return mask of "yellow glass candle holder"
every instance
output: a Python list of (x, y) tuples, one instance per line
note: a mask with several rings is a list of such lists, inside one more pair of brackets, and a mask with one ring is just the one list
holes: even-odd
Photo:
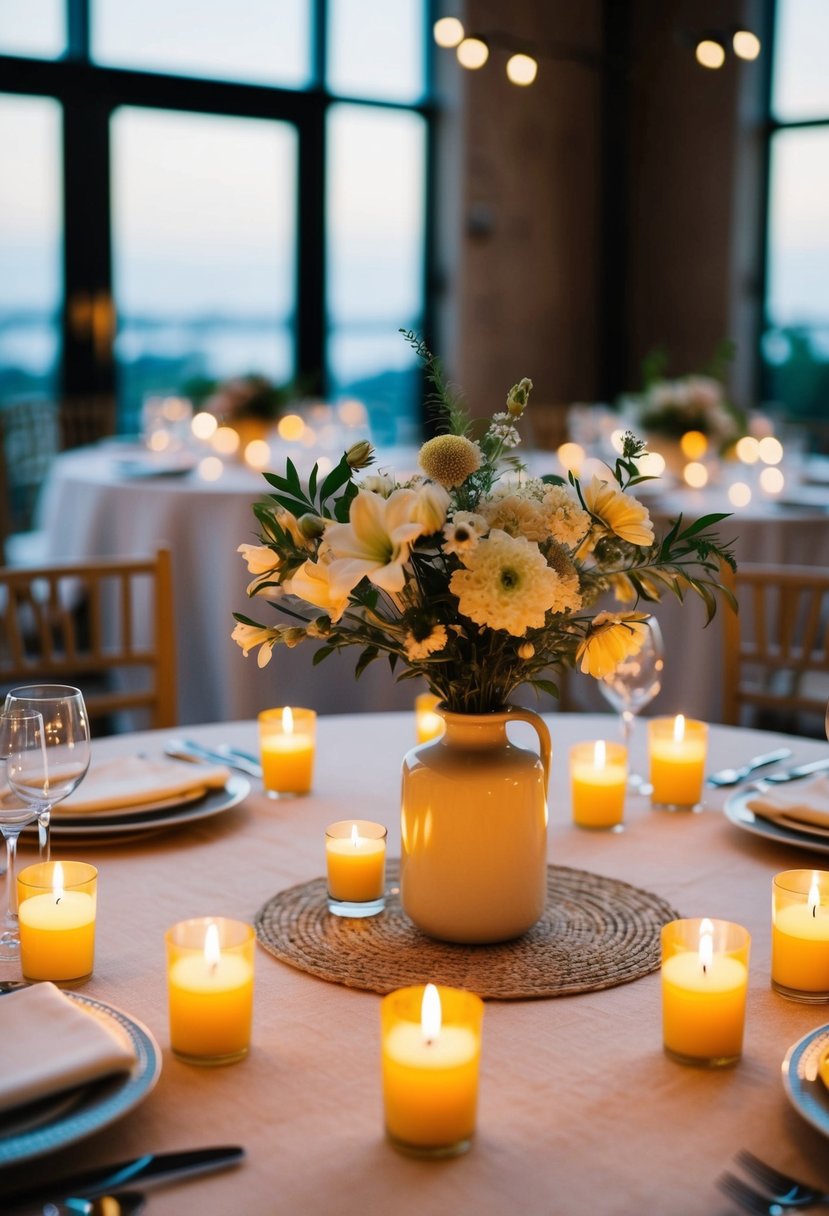
[(623, 744), (599, 740), (575, 743), (570, 750), (570, 772), (573, 821), (577, 826), (590, 829), (621, 830), (623, 818), (628, 769), (627, 750)]
[(316, 712), (310, 709), (285, 706), (263, 711), (258, 715), (260, 748), (264, 791), (269, 797), (276, 798), (309, 794), (312, 786), (315, 755)]
[(436, 707), (440, 704), (440, 698), (434, 694), (426, 692), (418, 695), (415, 699), (415, 714), (416, 736), (418, 744), (428, 742), (444, 733), (444, 721), (436, 711)]
[(81, 983), (89, 979), (93, 973), (96, 917), (97, 869), (90, 864), (74, 861), (51, 861), (29, 865), (18, 874), (17, 884), (21, 964), (24, 979), (35, 981), (48, 981), (68, 985)]
[(374, 915), (383, 910), (385, 903), (385, 865), (387, 829), (383, 825), (363, 820), (344, 820), (329, 825), (326, 831), (326, 848), (328, 903), (329, 911), (336, 915), (348, 917), (362, 917)]
[(172, 1050), (177, 1057), (192, 1064), (220, 1065), (234, 1062), (246, 1056), (250, 1045), (253, 1004), (255, 934), (252, 926), (244, 922), (219, 917), (190, 919), (172, 926), (166, 933), (170, 1033)]
[(381, 1006), (382, 1072), (386, 1134), (391, 1143), (403, 1153), (423, 1157), (451, 1157), (470, 1149), (475, 1132), (483, 1011), (482, 999), (467, 991), (429, 984), (400, 989), (384, 997)]
[(810, 1003), (829, 1002), (829, 872), (814, 870), (788, 870), (773, 877), (772, 894), (772, 931), (771, 984), (773, 989), (789, 999)]
[(672, 810), (700, 810), (706, 762), (708, 728), (706, 723), (678, 715), (674, 717), (659, 717), (648, 720), (648, 741), (652, 805)]
[(744, 927), (728, 921), (697, 918), (677, 920), (666, 924), (661, 931), (662, 959), (661, 965), (663, 1041), (665, 1053), (679, 1062), (706, 1067), (721, 1067), (735, 1064), (742, 1055), (748, 976), (750, 935)]

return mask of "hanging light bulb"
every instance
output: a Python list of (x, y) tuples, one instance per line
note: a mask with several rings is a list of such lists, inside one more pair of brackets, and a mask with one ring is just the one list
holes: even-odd
[(464, 39), (464, 26), (458, 18), (449, 16), (438, 19), (433, 26), (433, 35), (436, 45), (445, 48), (454, 48)]
[(535, 81), (538, 70), (538, 62), (528, 54), (517, 53), (510, 57), (506, 66), (506, 73), (509, 80), (514, 84), (520, 86), (528, 86)]
[(761, 50), (761, 41), (752, 31), (740, 29), (733, 32), (732, 45), (735, 55), (744, 60), (752, 61), (757, 59)]
[(487, 61), (489, 57), (489, 48), (486, 42), (481, 37), (469, 36), (463, 38), (456, 49), (456, 54), (459, 64), (469, 70), (476, 70), (482, 67)]
[(699, 64), (705, 68), (715, 70), (721, 68), (725, 61), (725, 48), (720, 41), (711, 37), (707, 37), (699, 41), (695, 50), (695, 56)]

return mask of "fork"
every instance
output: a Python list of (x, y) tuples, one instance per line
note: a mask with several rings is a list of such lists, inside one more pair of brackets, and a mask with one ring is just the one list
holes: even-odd
[(777, 1199), (761, 1193), (750, 1186), (736, 1175), (726, 1171), (717, 1180), (716, 1185), (725, 1195), (746, 1211), (757, 1216), (783, 1216), (787, 1213), (801, 1209), (804, 1205), (795, 1205), (783, 1204)]
[(805, 1207), (812, 1205), (829, 1205), (829, 1195), (776, 1169), (760, 1159), (748, 1150), (743, 1149), (736, 1154), (735, 1161), (767, 1189), (778, 1202), (790, 1207), (800, 1206)]

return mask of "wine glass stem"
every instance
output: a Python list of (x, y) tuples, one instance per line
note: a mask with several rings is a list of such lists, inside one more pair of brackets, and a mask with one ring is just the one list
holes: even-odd
[(6, 841), (6, 873), (7, 901), (5, 921), (7, 930), (12, 930), (16, 932), (18, 924), (18, 908), (16, 878), (16, 858), (19, 830), (14, 830), (7, 827), (4, 833)]
[(41, 860), (46, 862), (50, 861), (50, 816), (51, 806), (38, 812), (38, 831), (39, 851)]
[(626, 748), (630, 748), (634, 719), (634, 714), (630, 709), (624, 709), (621, 714), (621, 720), (623, 741)]

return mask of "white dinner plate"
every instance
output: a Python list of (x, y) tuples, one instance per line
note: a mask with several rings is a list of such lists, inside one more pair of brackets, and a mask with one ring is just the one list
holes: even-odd
[(79, 1088), (75, 1095), (58, 1096), (45, 1102), (40, 1118), (26, 1124), (25, 1117), (15, 1126), (13, 1122), (6, 1134), (0, 1133), (0, 1167), (15, 1164), (50, 1153), (80, 1140), (119, 1119), (142, 1101), (156, 1084), (161, 1070), (161, 1051), (150, 1031), (142, 1024), (116, 1008), (74, 992), (66, 991), (66, 995), (130, 1040), (137, 1058), (131, 1070)]
[(222, 789), (210, 789), (202, 798), (195, 802), (178, 799), (162, 808), (135, 810), (128, 816), (115, 812), (110, 816), (100, 813), (72, 817), (55, 815), (52, 819), (52, 833), (57, 837), (79, 836), (124, 839), (140, 834), (178, 827), (225, 812), (238, 804), (250, 792), (250, 782), (241, 775), (232, 774)]
[(726, 816), (735, 826), (759, 836), (815, 852), (829, 852), (829, 836), (822, 834), (819, 829), (812, 831), (805, 828), (790, 827), (757, 815), (749, 809), (747, 803), (758, 796), (758, 790), (751, 788), (744, 788), (731, 793), (725, 802), (724, 809)]
[(829, 1025), (823, 1025), (810, 1032), (790, 1048), (782, 1064), (782, 1079), (787, 1096), (798, 1113), (820, 1132), (829, 1137), (829, 1090), (820, 1077), (818, 1067), (821, 1057), (829, 1048)]

